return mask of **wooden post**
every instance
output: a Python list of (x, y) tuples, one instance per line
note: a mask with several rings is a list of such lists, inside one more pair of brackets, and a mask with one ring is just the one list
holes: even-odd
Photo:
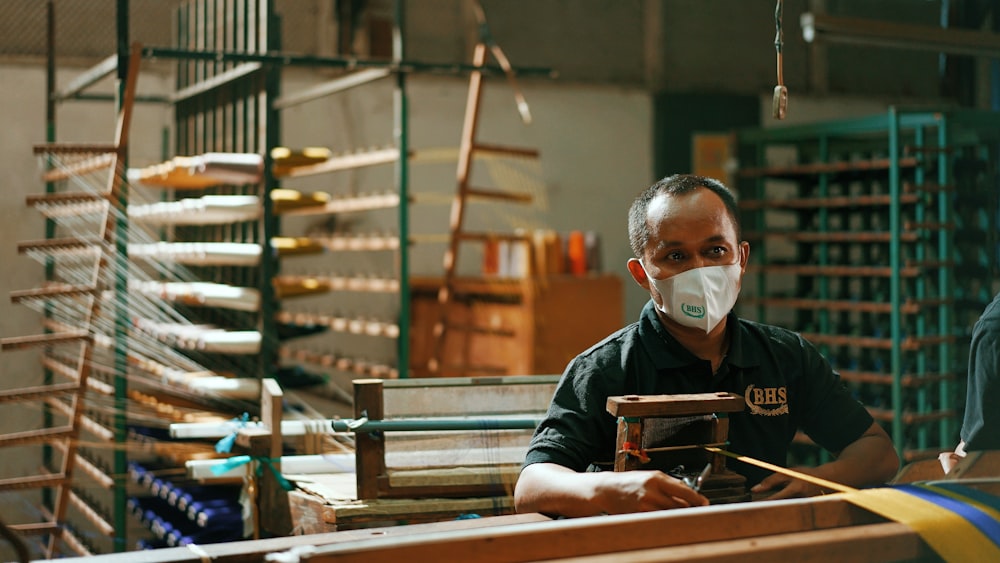
[[(379, 497), (380, 488), (380, 477), (386, 474), (385, 453), (385, 443), (382, 435), (374, 432), (357, 432), (355, 436), (357, 492), (357, 499), (374, 499)], [(356, 420), (366, 416), (369, 420), (381, 420), (384, 416), (383, 381), (379, 379), (354, 379), (354, 415)]]
[[(254, 532), (266, 531), (269, 535), (280, 536), (290, 535), (293, 528), (288, 496), (288, 492), (281, 486), (275, 473), (281, 471), (280, 459), (283, 452), (283, 443), (281, 431), (283, 400), (283, 391), (275, 379), (264, 379), (261, 383), (261, 418), (264, 428), (258, 429), (241, 429), (237, 438), (237, 444), (246, 448), (251, 456), (257, 459), (256, 463), (262, 465), (260, 477), (256, 479), (256, 506), (258, 529)], [(271, 470), (262, 459), (269, 459), (275, 471)]]
[(644, 424), (643, 418), (636, 418), (632, 419), (624, 417), (619, 417), (618, 422), (618, 429), (616, 443), (616, 453), (615, 457), (614, 470), (618, 472), (639, 469), (643, 466), (642, 460), (638, 456), (629, 454), (625, 450), (626, 443), (631, 444), (633, 449), (641, 449)]

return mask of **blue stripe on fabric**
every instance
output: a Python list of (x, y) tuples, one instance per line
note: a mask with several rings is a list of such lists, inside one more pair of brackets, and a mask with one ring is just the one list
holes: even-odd
[(954, 494), (962, 496), (1000, 512), (1000, 497), (960, 484), (942, 481), (933, 481), (935, 482), (925, 483), (924, 486), (933, 489), (944, 489)]
[(897, 489), (935, 504), (952, 512), (964, 518), (978, 529), (996, 545), (1000, 548), (1000, 523), (996, 520), (975, 506), (961, 502), (941, 494), (913, 485), (900, 485)]

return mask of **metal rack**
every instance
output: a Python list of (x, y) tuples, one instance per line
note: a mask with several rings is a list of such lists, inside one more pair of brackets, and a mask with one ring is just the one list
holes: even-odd
[[(739, 131), (737, 141), (742, 167), (737, 176), (746, 238), (752, 243), (751, 264), (739, 306), (744, 316), (794, 329), (819, 347), (858, 399), (888, 431), (905, 462), (933, 456), (957, 445), (969, 329), (988, 301), (997, 272), (998, 152), (1000, 114), (966, 111), (910, 111), (892, 108), (887, 113), (870, 117), (809, 125)], [(805, 459), (826, 458), (802, 435), (794, 454)]]
[[(131, 93), (130, 99), (170, 104), (173, 115), (174, 142), (162, 164), (130, 169), (113, 208), (118, 214), (109, 258), (100, 264), (105, 275), (113, 263), (115, 285), (101, 288), (100, 295), (116, 303), (112, 338), (94, 332), (109, 351), (100, 379), (90, 378), (90, 388), (108, 381), (102, 390), (114, 396), (113, 436), (117, 444), (106, 472), (118, 478), (105, 480), (113, 499), (79, 499), (67, 493), (72, 469), (60, 472), (54, 521), (35, 531), (58, 539), (68, 501), (83, 511), (102, 503), (108, 524), (100, 531), (111, 543), (94, 547), (99, 551), (127, 549), (128, 495), (120, 477), (126, 474), (133, 425), (156, 415), (146, 411), (133, 418), (143, 388), (157, 385), (193, 405), (212, 403), (217, 413), (256, 408), (248, 396), (218, 400), (164, 374), (131, 349), (135, 345), (161, 347), (173, 357), (205, 369), (200, 373), (234, 375), (242, 385), (273, 376), (282, 361), (312, 362), (372, 377), (406, 377), (409, 364), (409, 218), (408, 169), (413, 153), (408, 146), (406, 77), (412, 72), (502, 74), (500, 67), (424, 63), (403, 59), (403, 0), (396, 1), (392, 59), (383, 60), (304, 56), (281, 53), (277, 40), (280, 21), (271, 0), (195, 0), (179, 3), (173, 47), (138, 46), (127, 74), (134, 87), (141, 59), (176, 60), (176, 87), (167, 97), (146, 99)], [(385, 366), (328, 355), (288, 355), (282, 349), (282, 329), (302, 322), (282, 316), (280, 302), (300, 290), (309, 293), (314, 285), (280, 275), (283, 258), (309, 251), (333, 252), (354, 249), (356, 240), (281, 238), (282, 218), (289, 215), (353, 213), (377, 209), (395, 209), (398, 233), (381, 248), (392, 250), (395, 280), (330, 276), (322, 280), (330, 291), (379, 292), (398, 297), (393, 322), (377, 323), (355, 319), (332, 319), (331, 324), (346, 324), (345, 333), (394, 337), (397, 349), (394, 365)], [(333, 156), (313, 165), (289, 168), (276, 161), (272, 150), (280, 146), (281, 111), (313, 96), (323, 96), (379, 78), (391, 78), (394, 110), (391, 126), (393, 145), (387, 149)], [(277, 180), (387, 163), (394, 165), (394, 193), (320, 201), (315, 199), (290, 205)], [(211, 325), (213, 329), (258, 334), (259, 347), (235, 353), (223, 346), (213, 350), (198, 339), (189, 341), (145, 318), (145, 313), (175, 309), (179, 326)], [(167, 220), (140, 228), (135, 213), (183, 216), (184, 203), (210, 198), (255, 199), (260, 209), (228, 221)], [(226, 307), (199, 294), (150, 307), (138, 286), (172, 286), (174, 280), (239, 289), (253, 297), (254, 305), (230, 302)], [(51, 100), (73, 98), (115, 70), (124, 79), (128, 39), (129, 1), (117, 0), (119, 54), (98, 64), (59, 93), (49, 90)], [(221, 263), (175, 260), (182, 252), (161, 260), (149, 247), (214, 244), (218, 242), (256, 248), (258, 260)], [(209, 155), (262, 156), (258, 174), (212, 182), (181, 169)], [(316, 90), (280, 97), (281, 71), (286, 66), (351, 70)], [(110, 170), (117, 182), (126, 178), (125, 145), (113, 147), (122, 163)], [(75, 434), (69, 440), (62, 457), (75, 461)], [(155, 300), (167, 300), (173, 289), (152, 290)], [(10, 341), (10, 347), (23, 347), (32, 343), (23, 338)], [(549, 74), (549, 69), (517, 69), (526, 74)], [(80, 290), (61, 288), (72, 299)], [(78, 388), (80, 394), (86, 379), (80, 375)], [(86, 554), (89, 546), (70, 546)], [(39, 395), (38, 389), (23, 389), (24, 393)], [(65, 544), (73, 539), (68, 533), (61, 536)], [(44, 248), (54, 247), (56, 241), (45, 241)], [(82, 370), (92, 369), (85, 357)], [(1, 399), (14, 400), (14, 392)]]

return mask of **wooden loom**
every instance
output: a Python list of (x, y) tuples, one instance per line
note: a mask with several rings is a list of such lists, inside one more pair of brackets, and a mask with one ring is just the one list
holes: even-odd
[[(702, 494), (715, 504), (749, 500), (744, 477), (726, 468), (725, 456), (708, 453), (700, 446), (724, 447), (728, 439), (728, 420), (725, 413), (744, 411), (745, 401), (739, 394), (721, 392), (717, 393), (679, 395), (629, 395), (608, 397), (607, 411), (619, 419), (616, 446), (615, 471), (626, 471), (642, 468), (650, 459), (647, 453), (664, 454), (658, 468), (668, 471), (670, 467), (686, 467), (690, 477), (690, 469), (699, 469), (707, 463), (712, 467), (701, 489)], [(647, 427), (657, 421), (666, 422), (672, 433), (666, 440), (653, 447), (645, 446), (648, 439)]]
[[(395, 380), (355, 380), (355, 419), (326, 421), (326, 426), (354, 433), (354, 471), (296, 474), (292, 468), (285, 475), (299, 487), (288, 494), (286, 511), (290, 512), (291, 527), (304, 534), (399, 523), (433, 522), (471, 515), (513, 514), (513, 488), (534, 427), (546, 410), (558, 376), (509, 376), (486, 378), (438, 378)], [(249, 437), (241, 442), (269, 440), (271, 452), (279, 452), (281, 433), (271, 433), (269, 428), (279, 428), (272, 423), (239, 432)], [(273, 484), (263, 483), (262, 494), (268, 496), (274, 492)], [(269, 531), (287, 533), (288, 527), (281, 523)], [(261, 403), (275, 405), (273, 394)], [(296, 456), (281, 458), (294, 461)]]
[[(914, 530), (851, 504), (840, 493), (811, 498), (718, 505), (655, 512), (558, 520), (554, 521), (536, 513), (385, 528), (379, 528), (183, 548), (173, 548), (144, 553), (141, 559), (147, 563), (254, 562), (280, 554), (283, 561), (306, 562), (434, 561), (443, 558), (472, 563), (540, 561), (608, 562), (617, 561), (680, 561), (721, 562), (735, 559), (769, 561), (781, 558), (792, 561), (830, 562), (941, 561)], [(973, 452), (941, 480), (961, 483), (991, 495), (1000, 495), (1000, 452)], [(87, 563), (116, 563), (134, 560), (136, 553), (91, 557)]]

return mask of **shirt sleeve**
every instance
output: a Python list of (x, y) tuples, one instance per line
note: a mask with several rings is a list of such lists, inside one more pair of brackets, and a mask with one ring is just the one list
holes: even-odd
[(1000, 319), (983, 319), (974, 332), (970, 348), (969, 363), (969, 377), (967, 391), (966, 409), (961, 434), (966, 444), (966, 451), (993, 449), (1000, 449)]
[(545, 417), (537, 427), (529, 446), (524, 465), (544, 462), (558, 464), (577, 471), (585, 471), (591, 464), (613, 461), (616, 430), (616, 421), (606, 410), (606, 398), (611, 394), (609, 380), (615, 380), (614, 369), (603, 368), (602, 363), (589, 356), (581, 356), (571, 362), (562, 376)]
[(802, 356), (802, 370), (798, 387), (799, 398), (798, 405), (801, 429), (813, 440), (822, 447), (832, 452), (839, 452), (862, 436), (872, 424), (873, 418), (864, 406), (852, 396), (844, 383), (825, 358), (811, 343), (799, 337)]

